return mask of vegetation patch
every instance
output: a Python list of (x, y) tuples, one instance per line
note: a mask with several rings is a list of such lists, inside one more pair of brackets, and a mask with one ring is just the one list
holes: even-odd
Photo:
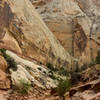
[(56, 76), (55, 76), (53, 72), (49, 72), (49, 77), (55, 80), (58, 80)]
[(8, 55), (6, 53), (6, 49), (3, 48), (1, 49), (0, 50), (2, 52), (3, 56), (7, 62), (8, 66), (8, 68), (10, 68), (14, 70), (15, 72), (17, 69), (17, 65), (13, 58), (12, 58)]
[(47, 63), (47, 67), (49, 68), (49, 74), (48, 72), (49, 77), (53, 79), (54, 80), (58, 80), (59, 81), (65, 79), (67, 77), (69, 77), (69, 74), (66, 69), (62, 68), (64, 67), (59, 68), (55, 68), (54, 69), (53, 64), (49, 63)]
[(95, 60), (96, 64), (100, 64), (100, 49), (97, 53), (96, 62)]
[(49, 63), (47, 63), (46, 66), (51, 70), (55, 72), (55, 71), (59, 71), (58, 70), (57, 68), (54, 68), (53, 64)]
[(25, 80), (23, 79), (24, 80), (20, 80), (20, 85), (21, 85), (19, 89), (19, 92), (22, 94), (28, 94), (28, 93), (31, 88), (31, 84)]
[(59, 96), (61, 98), (64, 100), (65, 100), (64, 95), (68, 90), (69, 92), (69, 90), (71, 87), (71, 81), (67, 78), (64, 80), (60, 80), (58, 85), (56, 89), (55, 87), (56, 92)]
[(67, 69), (66, 71), (63, 67), (58, 70), (59, 75), (68, 76), (68, 74)]
[(92, 67), (96, 65), (98, 63), (96, 62), (98, 61), (94, 60), (90, 62), (88, 66), (88, 67)]
[(88, 67), (92, 67), (96, 65), (96, 64), (100, 64), (100, 50), (98, 50), (96, 59), (90, 62), (90, 65), (89, 63)]

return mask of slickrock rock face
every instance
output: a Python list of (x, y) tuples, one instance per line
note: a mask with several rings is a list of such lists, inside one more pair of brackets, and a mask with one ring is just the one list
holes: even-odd
[[(96, 55), (96, 53), (99, 48), (98, 42), (99, 44), (100, 42), (100, 40), (98, 39), (100, 31), (100, 13), (99, 13), (100, 8), (100, 4), (99, 0), (40, 0), (34, 1), (36, 0), (31, 0), (31, 1), (35, 8), (40, 14), (45, 22), (49, 28), (54, 34), (63, 46), (68, 52), (72, 54), (73, 53), (72, 46), (72, 42), (74, 31), (78, 30), (77, 31), (77, 33), (75, 35), (79, 37), (75, 37), (74, 44), (74, 50), (75, 54), (74, 55), (75, 57), (79, 57), (80, 60), (87, 60), (88, 63), (91, 59), (90, 52), (90, 49), (92, 44), (94, 54), (93, 57), (97, 56)], [(92, 38), (91, 42), (93, 43), (87, 42), (90, 41), (89, 36), (90, 38), (90, 33), (92, 34)], [(79, 45), (82, 46), (82, 50), (80, 53), (80, 49)], [(75, 26), (78, 24), (79, 24), (79, 27)], [(80, 31), (80, 26), (81, 28), (82, 31)], [(94, 48), (97, 47), (96, 49)], [(81, 39), (80, 37), (81, 35)], [(87, 40), (86, 38), (87, 36)], [(90, 48), (89, 46), (90, 44)]]
[(30, 1), (28, 0), (1, 0), (0, 3), (0, 21), (1, 19), (0, 28), (0, 47), (4, 47), (5, 48), (10, 49), (18, 53), (22, 53), (22, 54), (30, 57), (35, 59), (36, 60), (45, 64), (48, 62), (50, 62), (54, 65), (59, 66), (68, 66), (69, 63), (70, 65), (71, 59), (71, 58), (69, 54), (64, 49), (60, 44), (59, 42), (49, 29), (48, 29), (44, 23), (41, 18), (34, 9)]
[[(6, 85), (8, 86), (9, 84), (7, 80), (5, 81), (3, 80), (7, 79), (6, 76), (6, 74), (0, 70), (0, 88), (1, 89), (8, 89), (4, 91), (4, 94), (2, 90), (0, 90), (0, 96), (0, 100), (19, 100), (17, 99), (22, 100), (60, 100), (60, 97), (58, 95), (56, 96), (50, 92), (53, 90), (51, 89), (57, 87), (58, 82), (58, 78), (61, 79), (65, 79), (67, 78), (63, 76), (59, 76), (56, 72), (55, 74), (57, 78), (55, 78), (55, 79), (51, 76), (53, 72), (45, 66), (41, 64), (42, 65), (38, 65), (35, 60), (31, 61), (27, 60), (28, 59), (23, 58), (19, 55), (18, 55), (15, 53), (11, 51), (7, 50), (6, 49), (5, 54), (11, 58), (9, 59), (13, 59), (14, 62), (15, 62), (16, 66), (10, 66), (9, 69), (9, 73), (12, 84), (12, 86), (9, 90), (6, 86), (6, 88), (3, 88), (5, 84)], [(30, 90), (27, 89), (28, 93), (29, 94), (25, 94), (23, 96), (21, 90), (26, 91), (22, 89), (24, 88), (27, 87), (28, 84), (30, 84)], [(6, 83), (2, 85), (1, 82), (2, 83), (4, 82)], [(12, 63), (13, 63), (13, 62), (9, 62)], [(23, 83), (24, 81), (24, 85)], [(1, 87), (2, 86), (2, 88)]]
[(14, 53), (10, 51), (6, 51), (7, 56), (8, 55), (12, 58), (13, 58), (17, 65), (17, 69), (16, 71), (12, 69), (10, 69), (12, 84), (18, 87), (20, 87), (21, 81), (22, 80), (26, 81), (26, 82), (30, 83), (34, 86), (35, 85), (44, 89), (46, 88), (49, 89), (56, 87), (57, 83), (58, 83), (57, 80), (53, 80), (53, 79), (49, 77), (49, 70), (43, 66), (42, 65), (38, 65), (33, 62), (22, 58), (18, 56)]

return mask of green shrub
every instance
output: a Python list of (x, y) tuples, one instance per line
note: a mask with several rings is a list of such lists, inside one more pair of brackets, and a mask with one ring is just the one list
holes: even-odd
[(91, 67), (97, 64), (97, 62), (98, 61), (94, 60), (93, 61), (92, 60), (88, 66), (89, 67)]
[(25, 80), (21, 80), (20, 82), (21, 86), (20, 89), (20, 93), (24, 94), (28, 94), (28, 93), (31, 88), (31, 84)]
[(100, 50), (98, 50), (96, 59), (89, 64), (88, 67), (95, 66), (93, 65), (100, 64)]
[(50, 74), (49, 77), (55, 80), (58, 79), (53, 75), (55, 74)]
[(3, 53), (1, 54), (5, 54), (6, 50), (7, 49), (1, 48), (0, 51)]
[(68, 74), (67, 69), (66, 71), (63, 67), (58, 70), (59, 75), (67, 76)]
[(98, 64), (100, 64), (100, 49), (97, 53), (96, 62)]
[(47, 63), (46, 65), (49, 69), (54, 70), (53, 65), (51, 63)]
[(53, 65), (54, 64), (48, 63), (45, 65), (51, 70), (55, 72), (59, 70), (58, 69), (53, 67)]
[(12, 68), (15, 72), (17, 69), (17, 65), (13, 58), (12, 58), (8, 55), (6, 53), (6, 49), (3, 48), (1, 49), (0, 50), (2, 52), (3, 56), (7, 62), (8, 66), (8, 68)]
[(68, 91), (69, 91), (70, 87), (71, 89), (71, 84), (70, 80), (66, 78), (66, 80), (60, 80), (58, 85), (56, 89), (57, 94), (62, 98), (64, 98), (64, 94)]
[(17, 69), (17, 65), (13, 58), (12, 58), (9, 56), (7, 54), (5, 58), (8, 64), (8, 67), (13, 69), (15, 72)]
[(48, 76), (49, 74), (49, 77), (55, 80), (56, 78), (53, 71), (50, 70)]

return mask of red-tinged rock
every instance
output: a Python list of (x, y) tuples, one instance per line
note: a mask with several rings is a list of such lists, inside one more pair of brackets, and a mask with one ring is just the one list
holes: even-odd
[(7, 78), (6, 73), (1, 70), (0, 71), (0, 89), (9, 89), (10, 87), (10, 80)]
[(6, 61), (3, 56), (0, 55), (0, 69), (5, 72), (7, 70), (8, 66)]

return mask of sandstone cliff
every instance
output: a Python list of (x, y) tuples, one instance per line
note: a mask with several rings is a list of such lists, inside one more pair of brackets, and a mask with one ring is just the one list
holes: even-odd
[[(100, 49), (100, 1), (98, 0), (0, 0), (0, 100), (100, 100), (100, 51), (97, 50)], [(86, 64), (91, 61), (93, 61), (89, 64)], [(79, 66), (83, 66), (80, 69)]]
[[(100, 42), (98, 38), (99, 38), (100, 28), (100, 23), (99, 25), (100, 17), (99, 19), (100, 13), (99, 14), (100, 6), (99, 8), (100, 3), (99, 0), (40, 0), (34, 1), (36, 0), (31, 0), (32, 4), (34, 5), (36, 9), (42, 17), (45, 22), (49, 28), (54, 34), (60, 42), (65, 49), (71, 54), (72, 54), (72, 38), (74, 31), (78, 30), (77, 31), (76, 34), (77, 38), (75, 38), (74, 43), (74, 53), (75, 51), (74, 57), (76, 57), (80, 59), (80, 62), (86, 63), (91, 61), (91, 57), (90, 53), (91, 51), (90, 49), (92, 44), (93, 48), (92, 50), (93, 52), (93, 57), (95, 58), (97, 50), (99, 49), (99, 45), (98, 45)], [(82, 50), (80, 53), (80, 49), (79, 45), (81, 46), (82, 44)], [(93, 38), (90, 40), (90, 33), (92, 33), (91, 37)], [(78, 24), (79, 24), (79, 27), (75, 26)], [(82, 31), (80, 31), (80, 26), (81, 28)], [(80, 37), (81, 35), (81, 39)], [(87, 36), (87, 40), (86, 38)], [(91, 43), (89, 42), (91, 41)]]
[(70, 55), (64, 50), (64, 49), (60, 44), (59, 42), (49, 29), (47, 27), (44, 23), (41, 18), (34, 9), (30, 1), (28, 0), (1, 0), (0, 3), (0, 21), (1, 19), (0, 28), (0, 35), (1, 39), (0, 45), (5, 48), (5, 47), (17, 52), (18, 53), (22, 53), (22, 54), (31, 58), (33, 58), (38, 61), (45, 64), (49, 62), (56, 66), (68, 66), (69, 63), (70, 65), (71, 59)]

